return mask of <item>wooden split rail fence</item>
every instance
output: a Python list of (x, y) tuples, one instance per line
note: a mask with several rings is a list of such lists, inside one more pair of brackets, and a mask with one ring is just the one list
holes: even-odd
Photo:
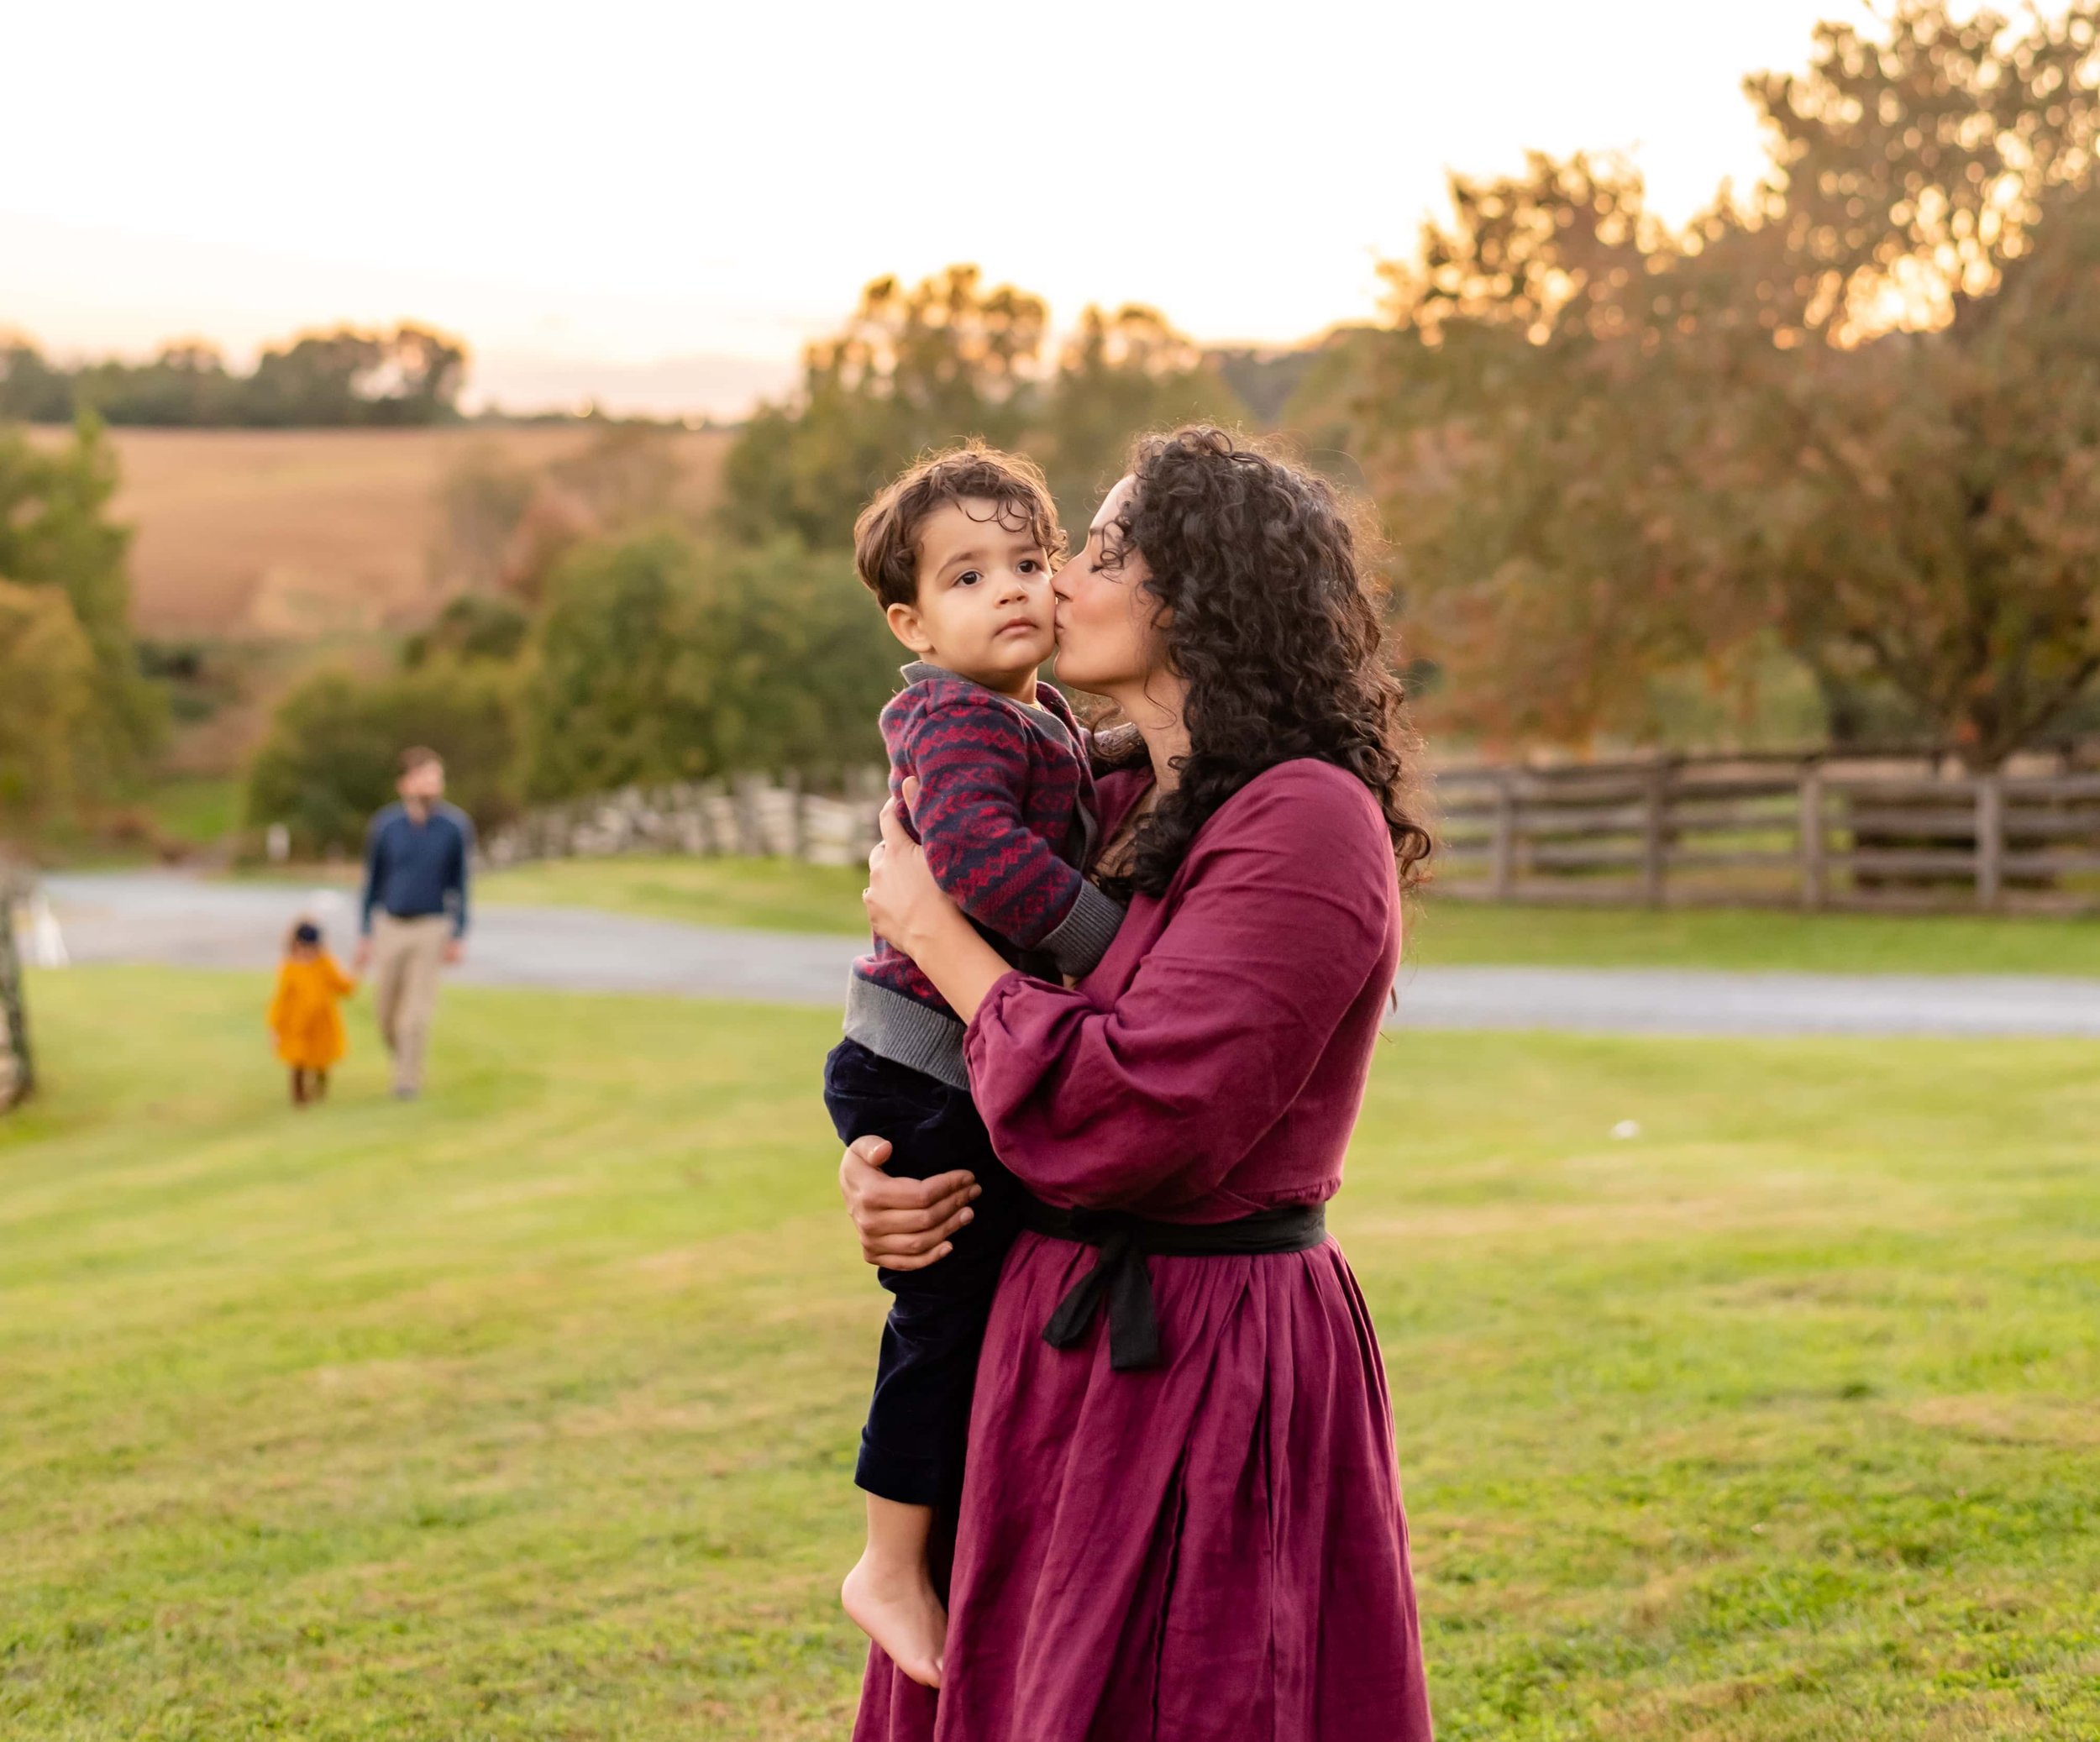
[[(1558, 768), (1447, 768), (1436, 776), (1440, 894), (1484, 900), (1612, 905), (1797, 905), (1808, 908), (2066, 911), (2100, 908), (2100, 773), (1971, 774), (1942, 773), (1926, 761), (1692, 759)], [(630, 790), (538, 809), (488, 836), (484, 855), (491, 865), (640, 852), (785, 857), (840, 866), (860, 862), (876, 837), (875, 818), (886, 789), (881, 769), (853, 770), (832, 795), (766, 776)]]
[(1441, 851), (1440, 892), (1504, 901), (1593, 902), (1609, 905), (1795, 904), (1809, 908), (2072, 911), (2100, 907), (2100, 773), (1963, 775), (1830, 760), (1788, 764), (1693, 761), (1543, 769), (1446, 769), (1436, 779)]

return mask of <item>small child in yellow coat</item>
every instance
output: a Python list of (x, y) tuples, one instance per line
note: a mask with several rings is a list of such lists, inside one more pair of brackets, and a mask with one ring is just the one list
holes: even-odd
[(357, 982), (344, 973), (324, 947), (318, 926), (303, 920), (291, 932), (268, 1015), (279, 1057), (291, 1068), (291, 1097), (297, 1106), (321, 1099), (326, 1094), (328, 1070), (345, 1052), (345, 1031), (338, 1004), (354, 991)]

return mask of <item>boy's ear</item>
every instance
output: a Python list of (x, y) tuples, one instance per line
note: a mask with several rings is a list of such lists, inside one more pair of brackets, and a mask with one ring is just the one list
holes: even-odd
[(915, 606), (903, 603), (894, 603), (886, 607), (885, 616), (890, 629), (898, 641), (914, 652), (922, 655), (932, 653), (934, 645)]

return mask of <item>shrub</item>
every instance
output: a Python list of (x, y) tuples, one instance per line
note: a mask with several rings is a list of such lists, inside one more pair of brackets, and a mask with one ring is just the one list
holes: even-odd
[(538, 635), (526, 704), (526, 790), (536, 798), (560, 797), (643, 782), (696, 779), (748, 769), (827, 769), (880, 758), (874, 719), (893, 690), (901, 655), (843, 554), (811, 556), (790, 543), (732, 552), (699, 544), (675, 529), (581, 548), (556, 571)]
[(436, 661), (374, 683), (339, 671), (318, 673), (286, 696), (249, 771), (245, 813), (251, 827), (284, 823), (302, 854), (359, 847), (370, 815), (392, 796), (399, 750), (410, 744), (428, 744), (446, 760), (449, 795), (486, 829), (513, 812), (518, 739), (516, 673), (501, 665)]

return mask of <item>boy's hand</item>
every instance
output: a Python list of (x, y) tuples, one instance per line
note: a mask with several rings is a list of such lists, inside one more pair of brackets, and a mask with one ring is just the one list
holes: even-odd
[(892, 1178), (882, 1171), (892, 1153), (891, 1144), (879, 1136), (859, 1138), (844, 1152), (840, 1167), (840, 1188), (858, 1235), (865, 1262), (898, 1271), (923, 1268), (950, 1253), (949, 1236), (974, 1218), (969, 1204), (982, 1193), (973, 1174), (962, 1169), (922, 1180)]

